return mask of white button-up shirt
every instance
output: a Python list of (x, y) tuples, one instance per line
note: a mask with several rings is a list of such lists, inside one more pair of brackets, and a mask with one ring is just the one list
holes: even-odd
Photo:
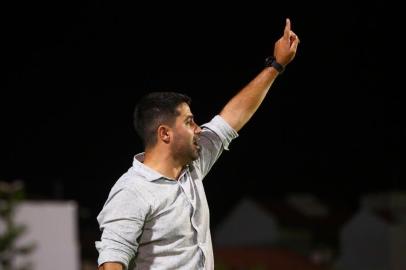
[(175, 269), (179, 270), (204, 269), (214, 269), (213, 252), (210, 231), (209, 209), (202, 181), (224, 149), (228, 150), (229, 143), (239, 135), (217, 114), (209, 123), (203, 125), (199, 142), (201, 146), (200, 157), (184, 169), (177, 181), (170, 180), (142, 163), (144, 157), (143, 153), (136, 155), (132, 166), (113, 186), (102, 210), (97, 218), (102, 232), (101, 241), (96, 241), (96, 247), (99, 253), (98, 264), (100, 265), (106, 262), (120, 262), (128, 269)]

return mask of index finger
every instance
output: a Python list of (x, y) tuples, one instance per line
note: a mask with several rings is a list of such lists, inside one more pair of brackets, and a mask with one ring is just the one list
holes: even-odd
[(286, 18), (286, 22), (284, 30), (284, 38), (289, 39), (291, 27), (291, 23), (289, 18)]

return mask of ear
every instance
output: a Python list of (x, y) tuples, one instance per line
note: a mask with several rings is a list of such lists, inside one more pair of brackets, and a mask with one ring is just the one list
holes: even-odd
[(170, 128), (168, 126), (164, 125), (160, 125), (158, 128), (158, 140), (162, 141), (167, 144), (168, 143), (170, 142)]

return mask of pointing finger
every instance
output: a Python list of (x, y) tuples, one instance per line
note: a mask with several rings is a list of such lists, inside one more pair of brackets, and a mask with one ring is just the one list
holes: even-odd
[(291, 23), (289, 18), (286, 18), (286, 22), (284, 30), (284, 37), (285, 39), (289, 39), (291, 28)]

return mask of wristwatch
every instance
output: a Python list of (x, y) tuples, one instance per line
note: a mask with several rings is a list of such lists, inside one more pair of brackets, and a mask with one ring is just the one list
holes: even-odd
[(282, 73), (284, 70), (285, 69), (284, 66), (277, 62), (275, 57), (274, 56), (270, 56), (265, 59), (265, 67), (272, 67), (276, 69), (279, 73)]

